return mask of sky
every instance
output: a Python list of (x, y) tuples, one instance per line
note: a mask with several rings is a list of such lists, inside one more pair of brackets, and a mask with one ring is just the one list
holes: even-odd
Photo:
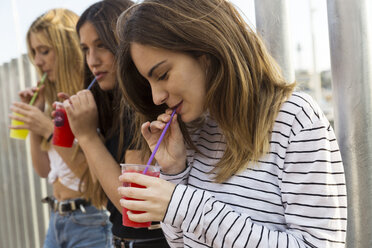
[[(316, 58), (315, 70), (320, 71), (330, 69), (329, 47), (327, 23), (326, 5), (326, 1), (322, 0), (288, 0), (289, 13), (292, 49), (294, 65), (296, 69), (313, 70), (313, 57)], [(86, 8), (97, 1), (95, 0), (0, 0), (0, 29), (4, 34), (0, 39), (0, 65), (18, 57), (19, 55), (27, 52), (25, 40), (26, 34), (30, 24), (40, 15), (50, 9), (60, 7), (67, 8), (80, 15)], [(243, 14), (248, 22), (254, 27), (255, 25), (254, 0), (230, 0)], [(311, 37), (310, 12), (310, 1), (312, 2), (313, 16), (313, 27), (315, 53), (313, 54), (313, 45)]]

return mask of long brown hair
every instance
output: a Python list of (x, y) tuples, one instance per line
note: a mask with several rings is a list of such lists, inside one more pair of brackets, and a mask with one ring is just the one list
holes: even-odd
[[(117, 82), (112, 90), (104, 91), (96, 84), (93, 86), (92, 91), (98, 106), (97, 106), (99, 114), (99, 127), (102, 132), (105, 139), (108, 139), (117, 134), (119, 130), (120, 139), (118, 153), (116, 154), (117, 160), (122, 160), (122, 152), (124, 136), (124, 130), (128, 130), (128, 125), (126, 120), (132, 118), (132, 113), (123, 99), (121, 89), (120, 91), (119, 87)], [(78, 34), (82, 26), (87, 22), (91, 23), (94, 27), (97, 33), (99, 38), (108, 50), (115, 56), (118, 46), (118, 41), (115, 33), (117, 20), (121, 13), (133, 5), (133, 2), (129, 0), (103, 0), (92, 5), (83, 12), (76, 26), (76, 30)], [(94, 77), (85, 61), (85, 87), (88, 86)]]
[[(273, 125), (281, 105), (293, 90), (295, 83), (287, 84), (282, 76), (279, 66), (269, 54), (258, 35), (250, 28), (229, 1), (221, 0), (210, 0), (206, 1), (196, 0), (147, 0), (133, 7), (120, 17), (117, 31), (120, 41), (118, 65), (123, 93), (132, 107), (143, 114), (143, 121), (151, 120), (164, 111), (165, 106), (156, 106), (152, 101), (150, 84), (142, 77), (135, 67), (130, 54), (130, 44), (134, 42), (177, 52), (186, 53), (194, 57), (205, 55), (209, 58), (210, 64), (206, 71), (207, 79), (205, 108), (209, 111), (212, 118), (216, 120), (226, 139), (226, 149), (222, 158), (217, 164), (215, 169), (217, 182), (225, 181), (234, 174), (247, 167), (250, 161), (256, 161), (269, 150), (269, 142)], [(183, 129), (184, 137), (189, 137), (185, 129)]]

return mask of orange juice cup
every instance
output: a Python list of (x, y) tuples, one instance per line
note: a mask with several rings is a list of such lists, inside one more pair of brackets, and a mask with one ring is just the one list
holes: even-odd
[[(125, 226), (136, 228), (143, 228), (150, 227), (151, 223), (152, 222), (143, 222), (141, 223), (132, 221), (128, 219), (128, 215), (127, 214), (128, 210), (124, 206), (122, 217), (123, 215), (122, 224)], [(146, 165), (130, 164), (121, 164), (122, 171), (122, 175), (124, 173), (140, 173), (142, 174), (146, 167)], [(147, 170), (146, 175), (155, 177), (159, 177), (160, 173), (160, 167), (158, 166), (149, 166)], [(145, 186), (133, 183), (123, 183), (124, 188), (125, 187), (129, 187), (146, 188)], [(145, 213), (142, 211), (132, 211), (135, 214)], [(132, 198), (122, 197), (123, 199), (132, 200), (138, 200)]]

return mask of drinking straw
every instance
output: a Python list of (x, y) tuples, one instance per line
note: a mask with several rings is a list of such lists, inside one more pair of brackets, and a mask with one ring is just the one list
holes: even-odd
[(174, 115), (175, 115), (177, 107), (175, 107), (171, 115), (170, 119), (163, 130), (159, 139), (147, 163), (147, 165), (143, 172), (143, 174), (146, 174), (147, 171), (158, 149), (162, 140), (163, 140), (165, 134), (167, 130), (170, 125)]
[(29, 105), (33, 105), (37, 97), (39, 91), (39, 87), (41, 87), (44, 83), (45, 80), (47, 76), (47, 73), (44, 73), (40, 81), (40, 85), (39, 83), (37, 90), (33, 96), (30, 102), (29, 101)]
[(94, 78), (87, 88), (87, 90), (90, 90), (93, 85), (96, 81), (96, 78)]

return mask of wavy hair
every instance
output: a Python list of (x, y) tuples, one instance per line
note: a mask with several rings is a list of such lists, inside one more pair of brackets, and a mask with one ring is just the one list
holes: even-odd
[[(70, 95), (76, 94), (79, 90), (83, 89), (84, 69), (84, 63), (83, 54), (80, 48), (80, 44), (79, 39), (75, 30), (75, 26), (78, 20), (79, 16), (67, 9), (58, 8), (50, 10), (36, 19), (31, 25), (27, 33), (27, 41), (28, 53), (30, 60), (34, 63), (35, 52), (31, 49), (30, 34), (36, 35), (41, 42), (54, 50), (56, 61), (54, 66), (56, 70), (56, 78), (54, 82), (46, 79), (45, 84), (46, 113), (49, 117), (52, 110), (51, 104), (58, 99), (57, 92), (64, 92)], [(106, 197), (101, 186), (92, 178), (86, 159), (80, 163), (85, 164), (86, 168), (80, 177), (81, 179), (79, 189), (83, 197), (90, 201), (95, 207), (102, 208), (106, 202)], [(47, 150), (50, 145), (44, 139), (42, 145), (42, 149)], [(77, 153), (80, 148), (77, 147), (71, 159), (75, 159)], [(42, 73), (41, 68), (36, 68), (40, 76)]]
[[(160, 113), (164, 111), (165, 106), (156, 106), (152, 101), (150, 84), (140, 74), (133, 63), (130, 53), (130, 46), (133, 42), (141, 44), (187, 54), (196, 58), (202, 55), (206, 55), (210, 62), (206, 72), (206, 99), (204, 108), (208, 110), (212, 118), (216, 120), (226, 139), (226, 149), (223, 156), (214, 169), (216, 183), (225, 181), (234, 174), (248, 167), (249, 162), (256, 161), (262, 156), (269, 151), (269, 142), (273, 125), (282, 104), (289, 96), (295, 87), (295, 83), (288, 84), (283, 78), (280, 68), (268, 52), (259, 36), (251, 29), (231, 3), (224, 0), (146, 0), (122, 14), (118, 22), (117, 30), (120, 43), (118, 61), (118, 71), (123, 93), (131, 106), (142, 114), (142, 121), (153, 120)], [(186, 129), (182, 129), (187, 145), (190, 139)]]
[[(75, 26), (79, 17), (73, 12), (67, 9), (58, 8), (50, 10), (40, 16), (31, 24), (26, 37), (29, 57), (32, 63), (34, 63), (35, 53), (32, 49), (30, 39), (31, 33), (37, 36), (39, 40), (53, 49), (56, 59), (55, 70), (56, 68), (56, 77), (55, 82), (50, 82), (47, 78), (45, 82), (45, 93), (47, 106), (51, 107), (52, 103), (57, 100), (57, 92), (64, 92), (72, 95), (82, 89), (83, 85), (82, 79), (83, 77), (83, 55), (80, 48), (80, 44), (75, 30)], [(36, 68), (40, 76), (42, 73), (40, 68)]]

